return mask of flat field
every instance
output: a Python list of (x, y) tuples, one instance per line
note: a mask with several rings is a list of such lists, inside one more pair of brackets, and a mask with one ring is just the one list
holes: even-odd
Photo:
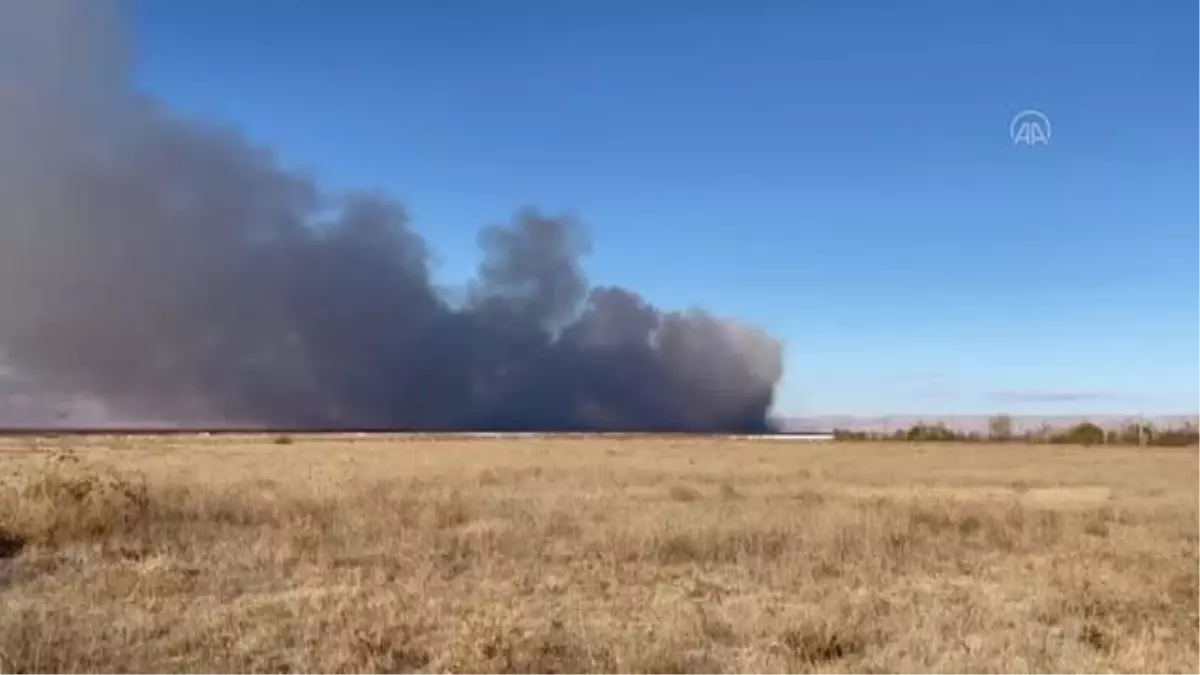
[(1198, 655), (1198, 453), (1193, 449), (926, 444), (840, 444), (688, 438), (428, 438), (395, 436), (0, 438), (0, 671), (271, 671), (678, 672), (883, 671), (1198, 672)]

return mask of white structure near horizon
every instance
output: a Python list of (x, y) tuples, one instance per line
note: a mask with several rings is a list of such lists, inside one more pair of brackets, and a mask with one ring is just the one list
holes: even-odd
[(796, 442), (794, 441), (806, 442), (833, 441), (835, 437), (832, 432), (794, 432), (792, 433), (769, 434), (747, 435), (737, 435), (727, 436), (726, 438), (738, 440), (753, 440), (786, 442)]
[[(596, 436), (609, 437), (639, 437), (656, 434), (645, 432), (580, 432), (576, 433), (566, 432), (561, 433), (553, 432), (460, 432), (447, 434), (463, 438), (478, 438), (503, 439), (552, 437), (557, 436), (580, 437)], [(748, 440), (794, 442), (830, 441), (834, 440), (834, 434), (830, 432), (794, 432), (790, 433), (768, 434), (717, 435), (713, 437), (734, 440)]]

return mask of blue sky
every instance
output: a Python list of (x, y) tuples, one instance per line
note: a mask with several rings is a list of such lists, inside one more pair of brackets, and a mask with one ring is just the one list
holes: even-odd
[[(787, 342), (787, 371), (777, 407), (783, 413), (1023, 413), (1194, 412), (1200, 407), (1196, 3), (1119, 1), (955, 2), (477, 1), (141, 0), (133, 14), (138, 83), (184, 114), (227, 121), (330, 186), (380, 189), (404, 201), (438, 257), (437, 277), (451, 284), (468, 278), (477, 260), (476, 231), (527, 204), (577, 214), (590, 230), (596, 248), (585, 264), (592, 281), (630, 286), (665, 309), (696, 305), (759, 324)], [(1011, 117), (1027, 107), (1043, 111), (1053, 123), (1049, 144), (1016, 147), (1008, 134)]]

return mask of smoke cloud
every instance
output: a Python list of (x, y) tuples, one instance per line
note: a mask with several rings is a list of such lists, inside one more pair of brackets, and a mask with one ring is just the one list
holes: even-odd
[(782, 367), (781, 344), (760, 330), (698, 311), (664, 313), (627, 288), (590, 288), (578, 264), (591, 245), (576, 221), (527, 208), (480, 234), (483, 257), (476, 276), (458, 302), (451, 302), (431, 284), (428, 249), (399, 204), (380, 194), (334, 194), (303, 176), (283, 170), (272, 156), (221, 125), (183, 120), (132, 88), (129, 77), (130, 56), (113, 3), (81, 0), (6, 0), (0, 3), (0, 364), (53, 391), (92, 396), (117, 411), (187, 424), (258, 424), (294, 428), (379, 428), (441, 430), (763, 430)]

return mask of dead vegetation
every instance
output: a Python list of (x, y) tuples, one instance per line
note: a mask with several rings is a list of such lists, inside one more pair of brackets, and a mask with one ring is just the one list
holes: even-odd
[(1197, 454), (1177, 449), (916, 445), (812, 445), (681, 439), (603, 439), (435, 440), (347, 436), (304, 439), (284, 446), (271, 438), (0, 440), (0, 672), (360, 671), (549, 672), (879, 671), (1197, 672), (1199, 629)]

